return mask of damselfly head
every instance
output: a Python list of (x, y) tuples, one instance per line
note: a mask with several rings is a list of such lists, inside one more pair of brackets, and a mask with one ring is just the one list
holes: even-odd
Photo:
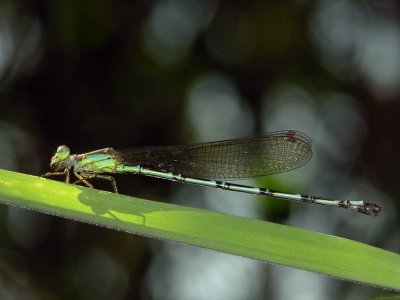
[(70, 151), (69, 147), (65, 145), (62, 145), (58, 147), (56, 152), (51, 159), (50, 166), (52, 170), (57, 171), (64, 169), (65, 169), (65, 161), (70, 155)]

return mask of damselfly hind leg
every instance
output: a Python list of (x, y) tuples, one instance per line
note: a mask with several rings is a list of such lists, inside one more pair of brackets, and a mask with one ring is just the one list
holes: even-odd
[(115, 193), (118, 193), (117, 185), (115, 180), (114, 177), (107, 175), (96, 175), (97, 176), (94, 178), (99, 178), (109, 181), (111, 184)]
[(80, 178), (74, 182), (72, 183), (74, 184), (85, 183), (88, 187), (93, 188), (93, 185), (87, 180), (97, 179), (97, 178), (106, 180), (110, 182), (113, 188), (114, 193), (118, 193), (117, 185), (115, 180), (114, 177), (107, 175), (93, 174), (87, 175), (84, 177), (80, 174), (79, 173), (75, 173), (76, 177)]

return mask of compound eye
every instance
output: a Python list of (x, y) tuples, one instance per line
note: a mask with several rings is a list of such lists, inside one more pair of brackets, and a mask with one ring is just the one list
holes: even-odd
[(69, 147), (65, 145), (60, 145), (62, 146), (59, 146), (56, 152), (55, 157), (56, 157), (60, 160), (65, 160), (70, 155), (70, 151)]

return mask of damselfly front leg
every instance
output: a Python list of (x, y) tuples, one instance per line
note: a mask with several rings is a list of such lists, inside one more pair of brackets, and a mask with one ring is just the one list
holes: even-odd
[(70, 183), (70, 173), (68, 169), (66, 169), (62, 172), (48, 172), (40, 176), (45, 178), (55, 176), (64, 176), (66, 177), (65, 180), (66, 183)]

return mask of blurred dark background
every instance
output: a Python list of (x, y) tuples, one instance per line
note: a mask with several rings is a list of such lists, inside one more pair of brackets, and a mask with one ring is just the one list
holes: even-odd
[[(224, 139), (287, 129), (301, 130), (312, 138), (314, 155), (311, 162), (299, 170), (246, 182), (290, 192), (314, 194), (333, 198), (374, 201), (384, 206), (381, 217), (373, 218), (339, 209), (300, 204), (172, 183), (139, 176), (116, 176), (121, 193), (157, 201), (166, 201), (291, 225), (356, 240), (397, 252), (400, 248), (399, 200), (400, 98), (400, 12), (398, 1), (220, 1), (216, 0), (98, 1), (11, 1), (0, 1), (0, 168), (39, 175), (48, 171), (49, 160), (58, 145), (65, 144), (78, 153), (111, 146), (117, 149), (142, 145), (170, 145)], [(383, 292), (380, 290), (297, 270), (183, 245), (159, 241), (11, 207), (0, 206), (0, 299), (318, 299), (363, 299)], [(97, 188), (110, 188), (96, 183)]]

